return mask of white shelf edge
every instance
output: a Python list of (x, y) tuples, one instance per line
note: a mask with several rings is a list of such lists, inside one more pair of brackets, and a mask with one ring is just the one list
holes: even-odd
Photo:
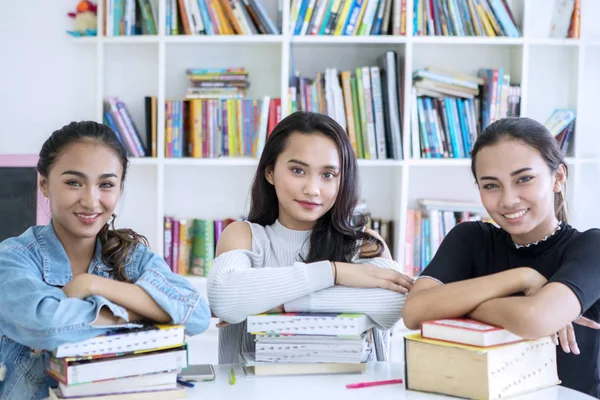
[(582, 43), (580, 39), (575, 39), (545, 38), (528, 38), (525, 43), (532, 45), (557, 46), (564, 46), (568, 47), (573, 46), (578, 46)]
[(167, 166), (257, 166), (258, 162), (256, 159), (252, 158), (241, 157), (237, 158), (233, 157), (229, 158), (186, 158), (165, 158), (162, 163)]
[(132, 44), (153, 43), (157, 43), (160, 41), (160, 37), (157, 35), (136, 35), (132, 36), (124, 36), (106, 37), (102, 37), (97, 40), (105, 44)]
[(456, 166), (454, 167), (470, 166), (471, 162), (470, 158), (463, 159), (445, 158), (437, 158), (433, 159), (411, 159), (406, 161), (407, 166), (420, 167), (441, 167)]
[(128, 159), (130, 165), (157, 165), (159, 164), (159, 160), (157, 158), (147, 157), (132, 157)]
[(262, 44), (283, 43), (284, 40), (282, 35), (179, 35), (177, 36), (166, 36), (164, 39), (166, 43), (173, 43), (184, 44), (188, 43), (209, 44), (234, 43), (232, 44), (245, 43)]
[(486, 45), (523, 45), (525, 41), (523, 37), (516, 38), (500, 37), (478, 36), (411, 36), (408, 40), (415, 44), (466, 44), (471, 45), (475, 44)]
[(575, 47), (580, 46), (600, 46), (600, 40), (563, 39), (553, 38), (527, 38), (521, 37), (517, 38), (478, 36), (415, 36), (383, 35), (347, 36), (313, 35), (309, 36), (257, 35), (177, 35), (171, 36), (149, 35), (133, 35), (135, 36), (91, 37), (73, 37), (72, 42), (82, 44), (131, 44), (158, 43), (162, 41), (166, 43), (184, 44), (188, 43), (209, 44), (231, 43), (236, 44), (265, 44), (290, 42), (294, 44), (320, 45), (335, 44), (401, 44), (412, 43), (416, 45), (423, 44), (478, 45), (508, 46), (529, 44), (530, 45)]
[[(224, 166), (249, 166), (256, 167), (258, 164), (258, 159), (243, 157), (219, 158), (188, 158), (166, 158), (159, 161), (168, 166)], [(401, 160), (386, 159), (380, 160), (357, 159), (359, 167), (386, 167), (401, 166), (405, 163)], [(143, 164), (142, 159), (130, 159), (133, 160), (139, 160), (132, 163)]]
[(377, 35), (355, 36), (340, 36), (318, 35), (314, 35), (312, 36), (293, 36), (290, 41), (294, 44), (403, 44), (407, 42), (407, 36), (391, 35)]
[[(158, 158), (129, 158), (130, 165), (153, 165), (180, 166), (250, 166), (254, 167), (258, 165), (258, 159), (244, 157), (220, 158)], [(471, 162), (470, 158), (463, 159), (443, 158), (435, 158), (430, 159), (416, 159), (402, 160), (384, 159), (380, 160), (358, 159), (358, 167), (400, 167), (404, 166), (419, 167), (448, 167), (452, 166), (456, 167), (469, 166)], [(565, 160), (569, 165), (592, 164), (600, 164), (600, 156), (596, 157), (566, 157)]]

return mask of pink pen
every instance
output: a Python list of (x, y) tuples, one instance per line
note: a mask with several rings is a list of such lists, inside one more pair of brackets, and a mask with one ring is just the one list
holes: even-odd
[(362, 388), (376, 386), (392, 384), (399, 384), (403, 383), (403, 379), (393, 379), (391, 380), (376, 381), (370, 382), (364, 382), (349, 384), (346, 385), (346, 388)]

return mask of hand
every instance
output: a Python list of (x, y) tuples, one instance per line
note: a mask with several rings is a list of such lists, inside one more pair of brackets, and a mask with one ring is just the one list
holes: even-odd
[(395, 291), (399, 293), (407, 293), (414, 283), (414, 279), (404, 274), (392, 269), (381, 268), (370, 264), (356, 264), (336, 262), (333, 268), (337, 268), (337, 278), (335, 283), (338, 285), (361, 288), (380, 288)]
[[(576, 355), (581, 354), (577, 344), (574, 329), (572, 323), (569, 323), (568, 325), (557, 333), (551, 336), (556, 346), (560, 344), (562, 348), (565, 353), (569, 353), (571, 352)], [(591, 328), (592, 329), (600, 330), (600, 324), (585, 317), (581, 317), (573, 322), (573, 323)]]
[(93, 294), (92, 290), (94, 281), (97, 277), (94, 275), (85, 273), (76, 276), (66, 285), (62, 289), (65, 294), (70, 298), (85, 299)]

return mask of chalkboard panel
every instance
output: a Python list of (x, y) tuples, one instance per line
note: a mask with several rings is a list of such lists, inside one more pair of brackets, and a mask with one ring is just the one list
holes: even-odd
[(0, 242), (10, 237), (22, 234), (25, 230), (31, 226), (36, 225), (37, 203), (37, 172), (35, 168), (27, 167), (0, 167)]

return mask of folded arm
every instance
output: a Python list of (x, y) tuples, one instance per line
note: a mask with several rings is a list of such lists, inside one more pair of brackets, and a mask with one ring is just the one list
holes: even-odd
[(528, 268), (518, 268), (490, 275), (446, 284), (425, 276), (417, 280), (407, 297), (403, 315), (405, 325), (410, 329), (419, 329), (421, 322), (443, 318), (457, 318), (466, 316), (483, 303), (489, 300), (509, 296), (522, 291), (528, 286), (528, 279), (536, 272)]
[(600, 230), (594, 229), (582, 233), (571, 243), (562, 258), (562, 264), (558, 270), (541, 289), (529, 296), (493, 299), (485, 302), (476, 308), (470, 315), (474, 318), (493, 324), (501, 326), (522, 337), (534, 339), (547, 336), (555, 333), (580, 317), (600, 299), (600, 292), (597, 285), (600, 280), (600, 263), (598, 251), (600, 247)]
[(127, 277), (133, 284), (112, 283), (103, 289), (106, 293), (122, 302), (123, 306), (145, 317), (158, 322), (165, 322), (185, 325), (186, 333), (193, 335), (203, 332), (209, 327), (211, 315), (207, 302), (185, 277), (172, 272), (163, 258), (152, 252), (144, 246), (138, 245), (126, 270)]
[[(336, 286), (318, 291), (284, 304), (285, 311), (292, 312), (344, 312), (363, 313), (369, 316), (381, 329), (390, 329), (395, 323), (401, 319), (406, 295), (395, 291), (379, 288), (359, 288), (336, 285)], [(381, 257), (371, 258), (360, 258), (353, 260), (353, 264), (369, 264), (377, 267), (401, 272), (401, 266), (392, 259), (391, 255), (385, 243), (378, 234), (369, 230), (370, 234), (378, 238), (385, 245)], [(373, 251), (373, 249), (362, 248), (360, 252), (365, 253)], [(406, 281), (408, 287), (411, 281)]]
[(581, 310), (581, 306), (576, 296), (568, 287), (560, 283), (549, 283), (533, 296), (519, 296), (491, 299), (481, 304), (470, 313), (470, 317), (493, 325), (500, 326), (519, 336), (529, 339), (538, 339), (555, 333), (577, 318)]
[(275, 308), (286, 302), (333, 285), (333, 274), (331, 264), (327, 261), (308, 263), (297, 262), (292, 265), (273, 268), (260, 267), (261, 259), (257, 253), (252, 252), (252, 235), (249, 225), (243, 222), (237, 222), (229, 225), (222, 234), (217, 247), (217, 256), (213, 262), (208, 279), (208, 294), (209, 302), (214, 313), (219, 318), (230, 323), (240, 323), (250, 315), (261, 313)]
[(39, 273), (30, 267), (35, 261), (30, 259), (32, 255), (29, 249), (4, 249), (0, 254), (0, 322), (3, 332), (7, 337), (31, 348), (51, 350), (66, 342), (74, 342), (87, 339), (105, 333), (117, 320), (128, 321), (128, 316), (125, 309), (100, 296), (90, 296), (84, 300), (68, 297), (60, 288), (51, 286), (45, 283)]

